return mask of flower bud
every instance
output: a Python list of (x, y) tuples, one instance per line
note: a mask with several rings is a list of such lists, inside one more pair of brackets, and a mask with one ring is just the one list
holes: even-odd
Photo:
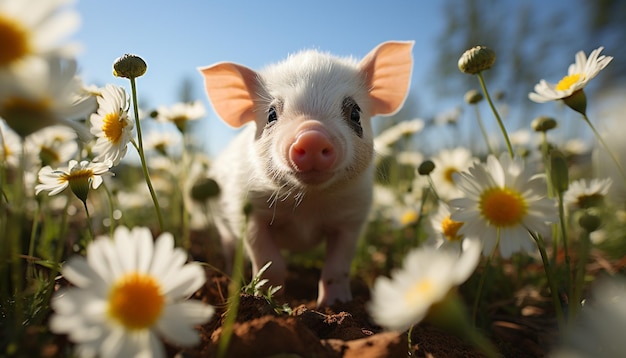
[(435, 163), (430, 160), (426, 160), (419, 165), (418, 170), (417, 170), (420, 175), (424, 175), (425, 176), (430, 174), (435, 168)]
[(539, 116), (532, 121), (531, 126), (536, 132), (546, 132), (557, 127), (557, 123), (556, 120), (550, 117), (544, 116)]
[(600, 217), (596, 215), (586, 212), (585, 211), (580, 217), (578, 221), (579, 225), (585, 230), (590, 233), (591, 232), (598, 230), (602, 223), (602, 221)]
[(556, 150), (552, 150), (550, 153), (550, 175), (553, 187), (556, 191), (560, 193), (564, 192), (568, 189), (569, 185), (569, 181), (568, 168), (566, 160), (564, 155), (560, 151)]
[(116, 59), (113, 65), (113, 72), (114, 76), (119, 77), (130, 78), (136, 78), (141, 76), (145, 73), (147, 69), (147, 65), (145, 61), (140, 57), (136, 55), (126, 54)]
[(193, 185), (190, 192), (190, 195), (193, 200), (199, 202), (204, 202), (209, 199), (216, 196), (220, 194), (220, 189), (216, 181), (210, 178), (199, 178)]
[(492, 67), (496, 59), (495, 52), (484, 46), (477, 46), (465, 51), (458, 61), (458, 67), (461, 72), (469, 74), (477, 74)]
[(474, 89), (467, 91), (464, 97), (465, 102), (469, 104), (476, 104), (480, 102), (484, 98), (482, 94), (478, 91)]

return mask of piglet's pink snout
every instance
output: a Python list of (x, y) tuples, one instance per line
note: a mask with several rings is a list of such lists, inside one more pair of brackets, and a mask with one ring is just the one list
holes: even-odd
[(295, 138), (289, 149), (289, 157), (295, 168), (300, 172), (307, 172), (314, 171), (323, 172), (331, 169), (337, 159), (337, 152), (332, 142), (326, 133), (317, 129), (308, 129), (299, 133)]

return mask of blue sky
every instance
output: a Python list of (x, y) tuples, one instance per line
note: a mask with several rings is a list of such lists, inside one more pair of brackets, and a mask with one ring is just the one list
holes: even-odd
[[(178, 102), (183, 79), (191, 79), (194, 89), (194, 96), (204, 101), (208, 114), (202, 129), (203, 146), (212, 153), (219, 151), (236, 132), (220, 122), (206, 98), (197, 67), (224, 61), (238, 62), (256, 70), (283, 59), (287, 54), (308, 48), (316, 48), (336, 54), (360, 58), (381, 42), (389, 40), (415, 40), (412, 88), (425, 85), (430, 71), (434, 69), (437, 40), (443, 30), (445, 15), (442, 2), (409, 0), (373, 1), (218, 1), (112, 0), (108, 1), (78, 0), (76, 7), (82, 17), (82, 24), (73, 38), (82, 44), (83, 50), (78, 59), (82, 77), (87, 84), (102, 85), (112, 83), (128, 87), (128, 81), (113, 77), (111, 73), (113, 60), (125, 53), (133, 53), (145, 58), (149, 71), (137, 81), (141, 103), (150, 108)], [(449, 109), (435, 98), (419, 98), (420, 112), (429, 115)], [(538, 0), (540, 13), (545, 15), (546, 5), (554, 11), (555, 4), (547, 5)], [(574, 60), (574, 53), (568, 54), (561, 59), (564, 65)], [(466, 49), (458, 49), (460, 54)], [(421, 92), (420, 96), (429, 96)]]
[(440, 8), (436, 1), (310, 1), (249, 1), (244, 3), (227, 1), (150, 1), (117, 0), (109, 1), (81, 0), (76, 5), (83, 21), (75, 37), (84, 48), (78, 59), (84, 81), (101, 85), (112, 83), (128, 87), (128, 82), (111, 76), (112, 61), (126, 52), (141, 55), (148, 64), (148, 72), (137, 81), (141, 101), (149, 106), (166, 105), (177, 103), (183, 77), (191, 79), (196, 90), (195, 95), (206, 102), (208, 113), (206, 120), (208, 149), (213, 151), (223, 146), (223, 141), (235, 133), (220, 122), (205, 97), (201, 78), (195, 68), (223, 61), (234, 61), (256, 69), (282, 59), (288, 54), (306, 48), (316, 48), (339, 55), (362, 57), (378, 44), (388, 40), (415, 40), (416, 64), (413, 75), (413, 84), (418, 83), (432, 65), (433, 58), (427, 54), (442, 26)]

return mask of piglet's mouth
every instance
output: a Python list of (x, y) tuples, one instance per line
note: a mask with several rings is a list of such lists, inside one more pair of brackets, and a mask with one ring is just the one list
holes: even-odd
[(324, 171), (311, 170), (307, 171), (302, 171), (294, 173), (295, 178), (302, 184), (308, 186), (317, 186), (322, 185), (330, 181), (334, 174), (332, 171)]

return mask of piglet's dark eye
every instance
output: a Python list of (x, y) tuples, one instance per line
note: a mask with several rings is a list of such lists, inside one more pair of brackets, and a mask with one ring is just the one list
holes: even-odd
[(267, 118), (268, 123), (271, 123), (277, 121), (278, 117), (277, 116), (276, 108), (273, 106), (269, 108), (268, 115), (268, 120)]
[(360, 119), (361, 111), (359, 106), (355, 103), (352, 107), (352, 109), (350, 115), (350, 120), (353, 122), (361, 124), (360, 123)]
[(362, 137), (363, 133), (363, 129), (361, 125), (361, 109), (354, 99), (350, 97), (346, 97), (343, 101), (342, 106), (342, 114), (345, 120), (349, 126), (354, 132), (357, 136)]

